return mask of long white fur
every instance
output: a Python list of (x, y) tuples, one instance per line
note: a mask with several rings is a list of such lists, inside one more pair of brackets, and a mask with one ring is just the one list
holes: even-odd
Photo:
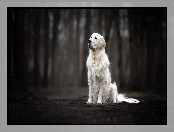
[(86, 63), (88, 71), (88, 76), (89, 94), (89, 98), (87, 102), (88, 103), (94, 103), (92, 104), (98, 103), (100, 104), (109, 102), (110, 103), (119, 103), (123, 101), (130, 103), (139, 103), (139, 100), (132, 98), (125, 97), (125, 95), (123, 94), (118, 94), (116, 83), (111, 83), (111, 76), (109, 68), (110, 63), (107, 55), (105, 52), (105, 48), (106, 44), (104, 39), (101, 35), (97, 33), (93, 33), (90, 38), (89, 40), (91, 41), (91, 46), (89, 50), (89, 55)]

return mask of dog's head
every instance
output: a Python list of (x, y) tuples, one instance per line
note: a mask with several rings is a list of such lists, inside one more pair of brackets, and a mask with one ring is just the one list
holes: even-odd
[(88, 41), (88, 48), (92, 50), (92, 51), (103, 50), (101, 49), (105, 48), (106, 44), (104, 39), (102, 35), (101, 37), (101, 35), (97, 33), (93, 33)]

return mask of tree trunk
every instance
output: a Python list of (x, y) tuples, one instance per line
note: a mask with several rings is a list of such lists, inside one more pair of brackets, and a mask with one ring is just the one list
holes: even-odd
[(98, 30), (97, 28), (99, 34), (103, 35), (102, 34), (102, 27), (103, 29), (102, 24), (102, 18), (103, 10), (102, 9), (98, 9), (98, 17), (97, 21), (98, 19), (97, 24), (98, 28), (97, 26)]
[(45, 48), (44, 59), (44, 75), (43, 82), (43, 86), (46, 87), (48, 86), (48, 72), (49, 58), (49, 48), (48, 50), (49, 46), (48, 47), (49, 43), (49, 14), (47, 13), (49, 13), (47, 9), (45, 9), (45, 40), (44, 38), (45, 42), (44, 40), (45, 45), (44, 48)]
[(90, 35), (91, 31), (90, 33), (91, 18), (91, 11), (90, 9), (86, 9), (85, 16), (86, 21), (85, 30), (84, 40), (83, 51), (83, 58), (84, 56), (83, 61), (82, 66), (83, 64), (82, 70), (81, 85), (82, 86), (87, 86), (87, 73), (86, 62), (88, 54), (88, 49), (87, 42), (90, 37), (91, 33)]
[[(114, 10), (105, 10), (105, 27), (104, 25), (105, 29), (105, 42), (108, 43), (110, 34), (111, 26), (112, 28), (112, 23), (114, 19), (113, 15), (115, 15), (113, 11)], [(111, 46), (107, 45), (109, 46), (106, 46), (106, 51), (110, 57), (111, 50)]]
[(129, 83), (129, 89), (134, 89), (136, 88), (137, 80), (136, 81), (137, 77), (138, 61), (136, 55), (137, 57), (137, 51), (136, 47), (137, 43), (136, 29), (137, 23), (136, 14), (135, 10), (131, 9), (130, 9), (128, 13), (129, 23), (129, 43), (130, 47), (129, 45), (130, 61), (130, 72), (129, 76), (130, 74)]
[(39, 85), (39, 80), (40, 76), (39, 71), (40, 70), (39, 67), (39, 55), (40, 49), (39, 51), (40, 47), (40, 12), (37, 8), (33, 13), (36, 13), (32, 15), (34, 16), (34, 44), (33, 46), (35, 47), (33, 47), (34, 51), (34, 84), (37, 88)]
[(120, 22), (119, 11), (117, 8), (115, 11), (115, 22), (116, 32), (116, 36), (118, 47), (118, 60), (117, 64), (118, 70), (118, 79), (119, 77), (118, 82), (118, 87), (122, 89), (122, 85), (124, 82), (122, 70), (123, 65), (122, 67), (122, 65), (123, 61), (122, 63), (122, 39), (120, 33)]
[(75, 84), (76, 86), (79, 85), (80, 75), (80, 49), (81, 51), (80, 46), (80, 36), (79, 38), (80, 34), (80, 23), (81, 11), (80, 9), (80, 12), (78, 8), (76, 11), (76, 20), (77, 22), (76, 35), (77, 44), (76, 44), (78, 48), (76, 49), (75, 47), (76, 52), (75, 50), (75, 59), (76, 57), (75, 61), (76, 67), (75, 65), (76, 69), (75, 67), (76, 71), (75, 73), (77, 74), (75, 74), (77, 77), (77, 82)]
[(58, 41), (58, 34), (59, 36), (58, 32), (58, 28), (60, 15), (60, 10), (56, 10), (54, 8), (52, 12), (53, 14), (53, 32), (52, 45), (51, 54), (52, 62), (51, 67), (52, 65), (51, 70), (51, 84), (54, 88), (56, 86), (55, 81), (55, 61), (58, 61), (54, 58), (56, 58), (55, 55), (56, 50), (59, 48)]

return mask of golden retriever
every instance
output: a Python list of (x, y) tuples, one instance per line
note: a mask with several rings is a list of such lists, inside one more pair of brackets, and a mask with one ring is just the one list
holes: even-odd
[(107, 55), (105, 52), (105, 48), (106, 44), (104, 39), (101, 35), (97, 33), (93, 33), (88, 41), (89, 55), (86, 63), (88, 71), (88, 76), (89, 94), (89, 98), (87, 102), (88, 103), (94, 103), (92, 104), (100, 103), (98, 104), (107, 103), (118, 103), (124, 101), (131, 103), (136, 103), (140, 102), (136, 99), (130, 98), (125, 97), (124, 94), (118, 94), (116, 83), (111, 83), (111, 76), (109, 68), (110, 63)]

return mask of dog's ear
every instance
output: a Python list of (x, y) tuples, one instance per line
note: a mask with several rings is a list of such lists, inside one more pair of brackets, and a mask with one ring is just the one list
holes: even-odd
[(101, 49), (105, 47), (106, 45), (105, 41), (103, 37), (103, 35), (100, 39), (99, 45), (99, 49)]

